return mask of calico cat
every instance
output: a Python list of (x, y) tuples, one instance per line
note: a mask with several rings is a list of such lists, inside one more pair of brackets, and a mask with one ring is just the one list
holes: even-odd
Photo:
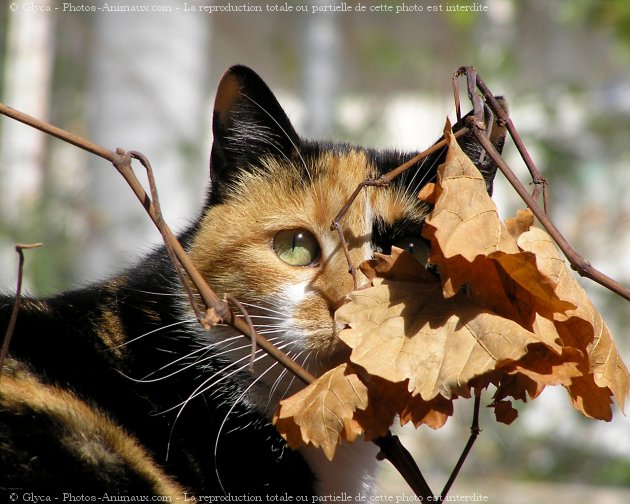
[[(24, 298), (0, 384), (0, 493), (35, 492), (61, 497), (62, 492), (95, 496), (124, 494), (141, 496), (298, 495), (369, 492), (373, 482), (376, 448), (369, 442), (342, 446), (332, 463), (314, 449), (291, 451), (269, 422), (278, 401), (302, 385), (259, 349), (253, 371), (249, 370), (250, 348), (248, 341), (224, 325), (205, 331), (197, 322), (164, 248), (157, 249), (133, 268), (97, 285), (44, 299)], [(219, 296), (227, 292), (244, 303), (258, 331), (315, 375), (332, 366), (344, 355), (345, 347), (337, 340), (333, 312), (353, 285), (337, 235), (330, 231), (331, 221), (360, 181), (389, 171), (415, 155), (300, 139), (269, 87), (250, 69), (236, 65), (222, 77), (215, 101), (209, 187), (202, 215), (179, 238), (196, 265)], [(352, 260), (357, 265), (376, 251), (388, 252), (394, 243), (420, 254), (427, 250), (419, 233), (427, 208), (416, 197), (419, 188), (434, 177), (443, 152), (413, 167), (387, 187), (368, 189), (357, 198), (343, 222)], [(0, 298), (0, 331), (7, 326), (13, 298)], [(462, 137), (463, 148), (476, 160), (481, 148), (471, 137)], [(496, 168), (487, 158), (482, 165), (489, 188)]]

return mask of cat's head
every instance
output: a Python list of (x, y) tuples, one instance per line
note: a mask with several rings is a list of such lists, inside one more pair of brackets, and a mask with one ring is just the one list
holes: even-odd
[[(417, 154), (374, 150), (349, 145), (305, 140), (299, 137), (287, 116), (266, 84), (250, 69), (236, 65), (223, 76), (217, 92), (213, 120), (214, 139), (211, 156), (211, 182), (206, 209), (190, 249), (193, 260), (218, 295), (229, 293), (245, 305), (258, 331), (315, 374), (331, 366), (345, 350), (332, 315), (354, 285), (337, 232), (331, 231), (331, 222), (361, 181), (388, 172)], [(426, 261), (427, 245), (421, 236), (421, 227), (428, 208), (416, 198), (420, 188), (435, 177), (443, 152), (419, 163), (386, 187), (364, 189), (341, 221), (352, 264), (357, 266), (376, 251), (388, 253), (393, 245), (409, 249)], [(260, 354), (255, 374), (260, 380), (263, 399), (273, 406), (285, 391), (287, 385), (272, 386), (283, 370), (269, 358)], [(225, 357), (231, 370), (247, 370), (249, 351), (245, 339), (232, 339), (225, 347)], [(231, 337), (228, 331), (215, 328), (207, 334), (209, 344)], [(466, 148), (470, 150), (477, 146), (468, 138)], [(277, 393), (270, 399), (270, 387)]]

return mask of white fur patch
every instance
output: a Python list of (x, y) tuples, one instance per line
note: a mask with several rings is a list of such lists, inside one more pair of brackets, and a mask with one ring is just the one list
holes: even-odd
[(333, 461), (327, 459), (322, 450), (310, 446), (300, 449), (300, 453), (304, 456), (316, 479), (315, 490), (318, 495), (339, 495), (344, 492), (355, 501), (358, 493), (362, 496), (370, 496), (375, 494), (375, 476), (378, 462), (376, 458), (378, 447), (372, 443), (363, 441), (360, 439), (351, 444), (343, 442), (337, 447)]
[(310, 295), (307, 292), (308, 282), (300, 282), (295, 284), (289, 285), (283, 288), (282, 291), (281, 298), (288, 303), (293, 307), (296, 306), (306, 298)]

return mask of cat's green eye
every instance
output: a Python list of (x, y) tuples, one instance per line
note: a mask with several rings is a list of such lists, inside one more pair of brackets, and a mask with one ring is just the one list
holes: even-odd
[(304, 229), (300, 228), (279, 231), (273, 238), (273, 248), (277, 256), (284, 262), (292, 266), (313, 266), (317, 264), (321, 255), (319, 243), (312, 233)]
[(426, 241), (420, 237), (416, 236), (406, 236), (396, 240), (392, 245), (402, 249), (410, 253), (423, 264), (427, 263), (429, 259), (429, 247)]

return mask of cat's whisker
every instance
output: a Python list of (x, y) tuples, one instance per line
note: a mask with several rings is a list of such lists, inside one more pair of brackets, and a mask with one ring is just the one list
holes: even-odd
[(215, 467), (215, 473), (222, 491), (226, 493), (219, 473), (218, 454), (218, 447), (222, 432), (229, 417), (235, 408), (243, 398), (256, 384), (259, 381), (278, 364), (278, 361), (274, 362), (249, 385), (245, 389), (236, 399), (226, 414), (220, 426), (216, 437), (214, 449)]
[[(141, 379), (135, 379), (121, 373), (128, 379), (138, 383), (152, 383), (164, 380), (172, 377), (191, 368), (199, 366), (201, 363), (212, 360), (215, 355), (222, 355), (231, 351), (237, 350), (244, 347), (226, 350), (218, 354), (213, 353), (208, 356), (205, 356), (216, 347), (221, 345), (228, 346), (232, 344), (236, 339), (240, 339), (239, 335), (224, 341), (222, 341), (196, 349), (196, 350), (186, 355), (172, 361), (156, 370), (153, 371)], [(163, 376), (149, 379), (149, 377), (174, 365), (181, 361), (188, 359), (197, 352), (204, 352), (198, 358), (173, 372)]]
[(269, 393), (269, 398), (267, 403), (267, 407), (268, 409), (271, 403), (272, 399), (272, 398), (280, 384), (280, 383), (284, 377), (285, 377), (289, 370), (285, 369), (284, 369), (274, 381), (274, 382), (271, 387)]
[[(177, 416), (179, 416), (184, 407), (193, 399), (203, 394), (214, 387), (218, 384), (230, 378), (239, 372), (247, 368), (251, 364), (248, 362), (227, 374), (223, 374), (229, 369), (239, 365), (242, 361), (251, 359), (249, 354), (232, 362), (207, 378), (183, 401), (171, 407), (160, 412), (159, 414), (165, 414), (178, 408), (181, 408)], [(263, 353), (254, 359), (254, 363), (269, 356), (264, 350), (260, 349), (255, 353)], [(291, 342), (277, 347), (282, 350), (292, 343)], [(219, 379), (215, 381), (211, 381), (219, 375), (221, 375)]]
[[(127, 379), (135, 383), (152, 383), (164, 380), (172, 377), (192, 367), (205, 360), (203, 357), (207, 352), (211, 351), (211, 348), (200, 348), (165, 365), (151, 372), (141, 379), (134, 378), (118, 370), (119, 374), (120, 374)], [(204, 354), (193, 362), (169, 374), (155, 378), (148, 379), (149, 377), (177, 363), (178, 362), (189, 358), (196, 353), (201, 351), (205, 351)]]
[[(207, 385), (214, 377), (232, 367), (245, 359), (249, 359), (249, 355), (230, 364), (206, 380), (184, 401), (168, 409), (161, 412), (160, 414), (165, 414), (179, 407), (179, 410), (172, 425), (167, 446), (166, 459), (168, 460), (172, 438), (176, 424), (184, 409), (191, 400), (198, 396), (207, 392), (210, 388), (214, 387), (220, 382), (231, 377), (237, 373), (247, 368), (250, 364), (248, 363), (232, 371), (228, 374), (223, 376), (218, 380)], [(230, 409), (224, 419), (217, 435), (217, 440), (215, 446), (215, 457), (221, 431), (229, 415), (240, 401), (251, 388), (259, 381), (273, 368), (279, 363), (275, 360), (266, 370), (254, 379), (254, 380), (245, 390), (233, 403)], [(266, 352), (262, 355), (256, 358), (254, 362), (258, 361), (268, 356)], [(286, 343), (282, 348), (287, 346), (291, 343)]]
[[(268, 396), (268, 400), (267, 407), (268, 408), (276, 391), (282, 380), (289, 371), (285, 368), (280, 374), (274, 381), (274, 382), (270, 388)], [(292, 356), (290, 350), (285, 353), (295, 361), (305, 352), (303, 351), (298, 352), (295, 356)]]
[(147, 295), (158, 296), (169, 297), (173, 298), (177, 296), (171, 292), (163, 292), (151, 291), (133, 288), (130, 288), (126, 287), (125, 290), (127, 291), (134, 292)]
[[(251, 348), (251, 343), (236, 347), (224, 349), (223, 351), (217, 353), (213, 353), (212, 357), (218, 357), (226, 355), (233, 352)], [(275, 337), (271, 338), (267, 338), (269, 342), (273, 343), (281, 339), (280, 337)], [(257, 349), (255, 353), (260, 353), (264, 349)], [(234, 339), (242, 338), (242, 335), (235, 337)], [(196, 363), (202, 362), (201, 360)]]
[[(253, 314), (249, 314), (250, 319), (257, 319), (274, 320), (281, 321), (285, 320), (285, 318), (276, 316), (260, 315)], [(239, 318), (245, 318), (241, 315), (239, 315)]]
[[(286, 329), (282, 328), (278, 328), (276, 329), (271, 329), (259, 331), (257, 331), (258, 333), (259, 334), (266, 337), (266, 336), (276, 334), (284, 334), (286, 333)], [(283, 339), (280, 335), (278, 338)]]
[[(284, 391), (280, 396), (278, 402), (279, 402), (287, 397), (292, 389), (294, 383), (296, 378), (295, 374), (291, 374), (291, 377)], [(275, 390), (279, 385), (281, 380), (287, 375), (288, 371), (285, 369), (274, 383), (274, 389), (273, 387), (269, 394), (269, 399), (267, 405), (268, 409), (275, 391)], [(309, 365), (308, 361), (312, 355), (312, 351), (308, 351), (306, 355), (301, 364), (302, 367), (308, 371)], [(293, 357), (293, 360), (297, 361), (298, 357), (304, 353), (303, 350)]]
[(260, 324), (254, 324), (255, 329), (280, 329), (284, 328), (286, 331), (286, 323), (283, 321), (282, 323)]
[(162, 326), (150, 331), (144, 333), (131, 339), (117, 345), (110, 347), (110, 350), (115, 350), (130, 344), (139, 340), (145, 337), (176, 326), (188, 324), (188, 320), (181, 320), (168, 325)]
[(268, 325), (264, 326), (256, 326), (257, 332), (262, 333), (260, 334), (281, 333), (286, 333), (287, 329), (286, 326), (282, 325)]
[[(148, 374), (144, 377), (140, 379), (133, 378), (119, 371), (122, 376), (136, 383), (152, 383), (167, 379), (191, 368), (199, 366), (202, 362), (210, 361), (216, 356), (220, 356), (237, 350), (241, 350), (251, 345), (246, 345), (229, 349), (225, 349), (221, 352), (212, 354), (208, 356), (205, 355), (211, 351), (222, 345), (225, 347), (231, 345), (237, 340), (241, 339), (242, 335), (236, 335), (224, 340), (219, 341), (209, 345), (205, 345), (164, 365)], [(204, 353), (193, 361), (178, 369), (166, 375), (155, 378), (149, 379), (149, 377), (190, 358), (195, 354), (200, 352)], [(280, 338), (269, 338), (269, 341), (272, 342)]]
[(282, 318), (288, 317), (287, 313), (279, 311), (275, 309), (269, 308), (271, 307), (245, 302), (241, 302), (244, 306), (261, 310), (270, 313), (274, 313), (278, 315)]

